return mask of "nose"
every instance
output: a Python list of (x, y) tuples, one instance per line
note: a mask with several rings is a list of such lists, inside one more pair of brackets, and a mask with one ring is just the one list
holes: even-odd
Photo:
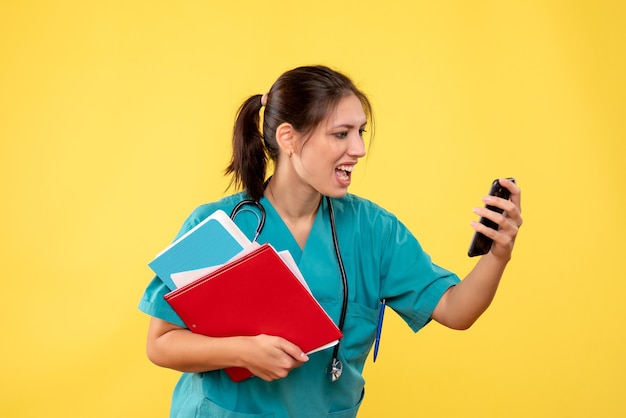
[(366, 154), (365, 146), (363, 138), (358, 134), (352, 136), (348, 150), (348, 154), (353, 157), (360, 158), (365, 156)]

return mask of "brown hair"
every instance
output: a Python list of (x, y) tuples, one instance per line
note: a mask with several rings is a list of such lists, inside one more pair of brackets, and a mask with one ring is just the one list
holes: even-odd
[(279, 148), (276, 141), (276, 128), (283, 123), (290, 123), (296, 131), (305, 136), (311, 133), (338, 104), (342, 98), (354, 94), (361, 102), (370, 124), (374, 123), (371, 105), (365, 94), (358, 89), (348, 77), (325, 66), (306, 66), (293, 69), (282, 74), (273, 85), (268, 93), (263, 118), (263, 128), (259, 129), (261, 102), (262, 95), (255, 95), (248, 98), (238, 110), (233, 132), (233, 153), (231, 161), (226, 170), (226, 175), (232, 175), (231, 184), (244, 189), (252, 199), (258, 200), (263, 196), (268, 156), (275, 163), (278, 156)]

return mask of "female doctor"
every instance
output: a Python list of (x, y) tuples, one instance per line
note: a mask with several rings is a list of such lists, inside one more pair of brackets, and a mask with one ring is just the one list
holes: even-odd
[[(490, 304), (512, 252), (518, 229), (521, 224), (520, 189), (511, 181), (502, 178), (499, 183), (511, 192), (511, 200), (485, 196), (484, 202), (504, 210), (503, 215), (482, 207), (473, 211), (499, 224), (499, 231), (490, 229), (477, 222), (472, 223), (473, 228), (494, 240), (491, 249), (462, 281), (454, 274), (434, 264), (413, 235), (394, 215), (368, 200), (347, 193), (354, 167), (365, 154), (363, 133), (371, 122), (372, 111), (368, 99), (346, 76), (323, 66), (299, 67), (284, 73), (265, 95), (253, 95), (241, 105), (234, 127), (233, 157), (226, 171), (243, 191), (197, 208), (183, 224), (179, 237), (219, 208), (229, 214), (237, 204), (247, 199), (261, 204), (266, 214), (265, 226), (258, 237), (258, 243), (270, 242), (276, 250), (289, 250), (317, 300), (343, 331), (344, 336), (335, 350), (331, 348), (308, 355), (291, 342), (277, 336), (267, 335), (214, 338), (191, 333), (162, 297), (169, 291), (157, 276), (151, 281), (139, 305), (140, 309), (151, 316), (147, 340), (147, 355), (155, 364), (183, 372), (173, 394), (171, 417), (355, 417), (362, 400), (364, 384), (362, 370), (375, 338), (378, 317), (383, 299), (416, 332), (432, 319), (450, 328), (465, 329), (471, 326)], [(236, 223), (251, 239), (257, 227), (258, 217), (248, 210), (235, 217)], [(222, 369), (233, 366), (246, 367), (256, 376), (235, 384)], [(266, 178), (268, 155), (274, 163), (273, 176)], [(263, 109), (263, 125), (258, 126)]]

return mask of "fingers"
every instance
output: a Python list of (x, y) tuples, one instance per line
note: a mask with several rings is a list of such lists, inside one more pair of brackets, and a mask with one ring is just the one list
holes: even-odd
[[(521, 214), (521, 190), (518, 184), (512, 181), (507, 178), (500, 178), (499, 181), (500, 185), (508, 189), (510, 193), (510, 201), (516, 209), (517, 215)], [(509, 216), (513, 217), (513, 209), (510, 208), (507, 212)], [(522, 225), (520, 223), (518, 226)]]
[[(510, 193), (509, 199), (505, 199), (494, 196), (485, 196), (482, 200), (486, 205), (493, 206), (502, 209), (504, 212), (504, 216), (510, 218), (517, 228), (521, 226), (523, 222), (521, 215), (521, 189), (516, 183), (506, 178), (499, 179), (500, 185), (508, 189)], [(491, 217), (492, 211), (475, 211), (475, 212), (497, 223), (502, 227), (502, 224)]]
[(308, 361), (308, 357), (306, 353), (305, 353), (297, 346), (286, 340), (282, 339), (281, 349), (298, 363), (298, 366), (307, 361)]
[[(505, 199), (494, 196), (485, 196), (482, 200), (487, 207), (474, 208), (474, 213), (496, 224), (499, 228), (495, 229), (491, 228), (479, 222), (472, 222), (472, 226), (474, 230), (492, 239), (494, 243), (491, 248), (491, 252), (502, 257), (510, 257), (519, 229), (523, 222), (521, 215), (521, 190), (517, 184), (506, 178), (499, 179), (500, 185), (506, 188), (510, 191), (510, 199)], [(502, 210), (502, 213), (492, 210), (494, 207)]]
[(308, 361), (308, 357), (299, 347), (284, 339), (279, 337), (264, 335), (254, 337), (257, 346), (252, 357), (248, 359), (248, 364), (246, 367), (254, 374), (263, 380), (270, 381), (283, 378), (287, 376), (291, 370), (301, 366), (304, 362)]
[[(474, 230), (490, 238), (496, 243), (508, 246), (508, 244), (513, 242), (519, 230), (518, 226), (505, 216), (484, 208), (485, 213), (484, 217), (498, 224), (499, 228), (498, 230), (489, 227), (479, 222), (472, 222), (471, 224)], [(482, 209), (479, 213), (483, 213)]]
[(475, 208), (473, 212), (481, 217), (489, 220), (498, 225), (497, 231), (478, 222), (474, 229), (493, 239), (493, 234), (499, 232), (516, 234), (519, 227), (523, 223), (517, 207), (513, 202), (492, 196), (488, 196), (482, 199), (486, 205), (497, 207), (503, 209), (503, 213), (499, 213), (486, 207)]

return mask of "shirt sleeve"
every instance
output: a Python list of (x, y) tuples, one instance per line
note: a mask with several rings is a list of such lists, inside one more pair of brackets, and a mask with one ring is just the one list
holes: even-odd
[[(151, 281), (145, 291), (141, 299), (138, 307), (140, 311), (179, 326), (185, 327), (184, 323), (178, 315), (167, 302), (164, 297), (170, 290), (157, 275)], [(188, 218), (186, 219), (174, 240), (181, 236), (211, 214), (216, 209), (211, 205), (203, 205), (194, 210)]]
[(185, 327), (185, 324), (167, 302), (165, 301), (164, 296), (170, 291), (159, 277), (155, 276), (149, 284), (144, 293), (141, 299), (138, 307), (142, 312), (182, 327)]
[(388, 305), (398, 313), (415, 333), (431, 320), (431, 315), (442, 296), (450, 287), (458, 284), (460, 280), (457, 275), (433, 263), (430, 257), (422, 248), (415, 236), (394, 216), (388, 213), (380, 218), (382, 230), (380, 243), (381, 247), (381, 298), (385, 298)]

